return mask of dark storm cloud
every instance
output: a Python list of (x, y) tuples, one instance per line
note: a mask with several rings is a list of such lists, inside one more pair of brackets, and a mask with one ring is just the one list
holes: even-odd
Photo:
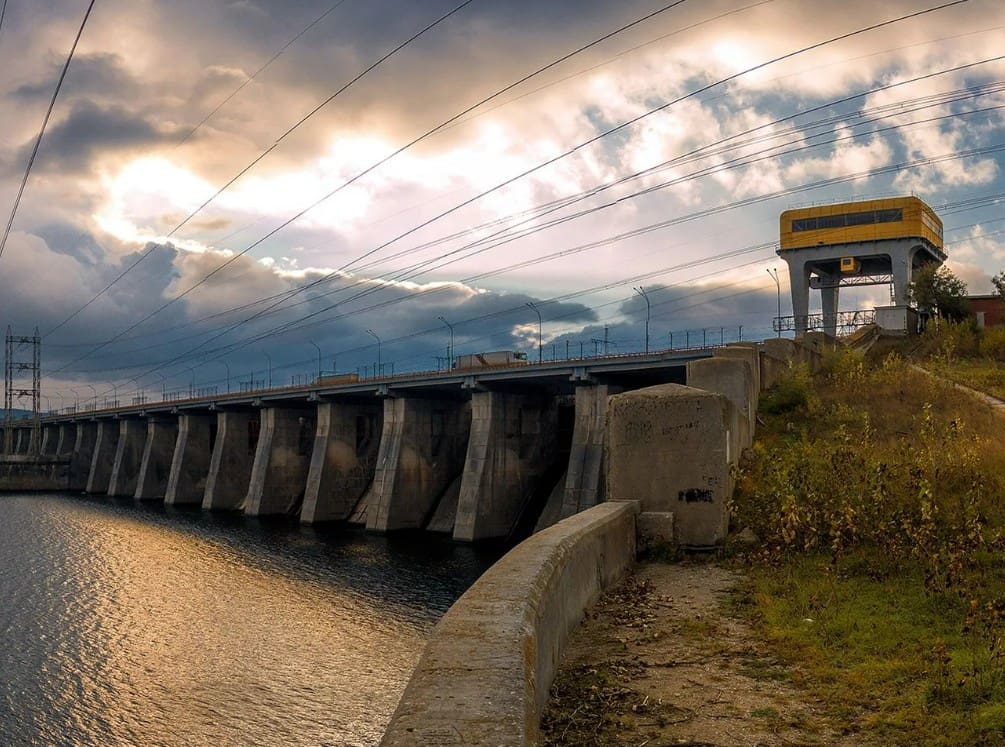
[[(94, 53), (75, 55), (71, 69), (61, 93), (63, 101), (74, 98), (103, 99), (115, 100), (135, 95), (139, 89), (138, 83), (125, 68), (123, 59), (118, 54)], [(38, 81), (19, 86), (7, 95), (22, 102), (47, 101), (52, 95), (56, 81), (65, 61), (54, 59), (50, 70)]]
[[(110, 152), (120, 153), (145, 152), (157, 146), (173, 142), (179, 137), (174, 132), (120, 106), (102, 106), (86, 100), (75, 104), (66, 118), (47, 129), (34, 170), (54, 172), (63, 176), (86, 172), (94, 159)], [(33, 141), (22, 145), (18, 161), (23, 163), (34, 144)]]

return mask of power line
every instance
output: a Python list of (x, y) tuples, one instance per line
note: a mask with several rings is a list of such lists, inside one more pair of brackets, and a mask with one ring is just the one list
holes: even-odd
[[(59, 77), (40, 130), (31, 153), (2, 238), (0, 242), (0, 256), (1, 258), (27, 183), (30, 173), (38, 152), (45, 131), (62, 85), (92, 9), (96, 0), (90, 0), (89, 4), (65, 63)], [(6, 0), (3, 7), (6, 8)]]
[[(171, 237), (209, 204), (280, 145), (282, 141), (345, 91), (392, 56), (471, 3), (476, 0), (466, 0), (395, 47), (359, 73), (287, 130), (264, 151), (220, 188), (208, 199), (186, 217), (168, 233), (166, 237)], [(86, 309), (144, 260), (159, 246), (155, 243), (154, 242), (117, 276), (99, 291), (87, 302), (50, 330), (43, 336), (47, 336), (59, 329)], [(228, 261), (201, 281), (196, 287), (228, 264)], [(243, 255), (246, 251), (236, 255), (233, 259)], [(177, 296), (168, 305), (181, 297)]]
[[(889, 25), (909, 18), (913, 18), (931, 12), (960, 4), (967, 0), (955, 0), (957, 1), (948, 3), (925, 10), (905, 15), (895, 19), (871, 25), (853, 32), (840, 35), (829, 40), (817, 43), (756, 65), (749, 69), (735, 74), (715, 83), (710, 84), (690, 93), (674, 101), (668, 102), (648, 112), (603, 133), (546, 162), (515, 177), (457, 206), (396, 238), (375, 249), (365, 253), (354, 262), (371, 255), (397, 240), (414, 232), (423, 226), (433, 222), (446, 215), (453, 212), (470, 203), (514, 181), (579, 150), (589, 144), (596, 141), (605, 136), (621, 130), (652, 114), (665, 109), (674, 103), (688, 97), (696, 95), (713, 87), (737, 78), (741, 75), (764, 67), (773, 63), (822, 46), (859, 34)], [(295, 292), (299, 293), (331, 278), (334, 273), (329, 273), (326, 277), (303, 286)], [(153, 315), (149, 315), (129, 329), (131, 330)], [(295, 218), (283, 225), (288, 225)], [(86, 355), (77, 360), (89, 357)], [(276, 229), (271, 235), (281, 229)], [(255, 243), (261, 243), (262, 239)], [(301, 215), (308, 211), (304, 210)], [(113, 338), (110, 342), (118, 338)]]
[[(486, 97), (399, 148), (387, 156), (358, 173), (321, 199), (224, 262), (195, 284), (122, 332), (114, 340), (127, 333), (200, 286), (216, 274), (323, 202), (370, 173), (403, 152), (435, 134), (467, 114), (497, 97), (571, 58), (686, 1), (676, 0), (579, 48), (568, 53)], [(224, 191), (252, 168), (278, 146), (280, 142), (365, 73), (378, 65), (389, 56), (474, 0), (468, 0), (396, 48), (375, 63), (292, 127), (271, 146), (223, 186), (212, 196), (192, 212), (166, 236), (172, 236)], [(50, 335), (82, 312), (150, 254), (157, 246), (152, 245), (118, 276), (81, 307), (45, 334)]]
[[(381, 251), (392, 244), (523, 178), (576, 153), (586, 147), (639, 122), (652, 115), (665, 110), (673, 105), (772, 64), (824, 46), (909, 19), (964, 3), (969, 0), (955, 0), (947, 3), (869, 26), (816, 43), (761, 63), (702, 87), (659, 106), (605, 131), (549, 159), (474, 196), (366, 252), (320, 279), (302, 286), (289, 297), (294, 296), (330, 279), (338, 273), (344, 271), (358, 262)], [(257, 246), (335, 194), (337, 189), (314, 203), (245, 249), (242, 254)]]
[(288, 49), (313, 28), (346, 2), (346, 0), (339, 0), (320, 15), (313, 20), (276, 52), (262, 65), (227, 96), (197, 124), (193, 127), (175, 147), (177, 148), (186, 143), (204, 125), (248, 85), (285, 53)]
[[(974, 87), (916, 98), (909, 103), (923, 102), (927, 105), (931, 105), (953, 101), (959, 96), (960, 92), (976, 95), (982, 95), (993, 91), (994, 85), (990, 84), (982, 87)], [(609, 243), (611, 239), (591, 244), (587, 244), (570, 250), (565, 250), (514, 265), (507, 266), (506, 270), (509, 271), (534, 264), (565, 256)], [(872, 108), (866, 112), (858, 112), (856, 115), (860, 117), (866, 113), (874, 113), (893, 108), (896, 114), (900, 115), (909, 114), (921, 107), (912, 110), (904, 108), (908, 102), (901, 101), (886, 105)], [(771, 157), (775, 157), (800, 150), (796, 149), (771, 156), (762, 156), (753, 159), (749, 156), (757, 154), (748, 154), (743, 158), (747, 158), (746, 162), (741, 162), (718, 164), (717, 170), (728, 167), (732, 168), (735, 167), (748, 165), (756, 161)], [(713, 173), (707, 170), (703, 172), (697, 172), (693, 174), (663, 185), (677, 183), (681, 180), (695, 178)], [(523, 234), (509, 237), (486, 248), (495, 248), (506, 242), (517, 239), (529, 234), (529, 232)], [(488, 272), (465, 279), (463, 282), (475, 281), (497, 274), (497, 272)], [(139, 350), (161, 347), (171, 343), (179, 341), (177, 340), (171, 340), (140, 348)], [(833, 117), (828, 118), (812, 123), (808, 127), (816, 127), (836, 119)], [(859, 135), (853, 135), (842, 138), (837, 138), (826, 143), (816, 143), (811, 147), (818, 147), (823, 144), (833, 143), (840, 140), (849, 139)], [(856, 124), (856, 126), (876, 120), (861, 119)], [(410, 267), (411, 272), (422, 267), (424, 263)], [(247, 308), (252, 307), (259, 302), (254, 302), (238, 308)], [(353, 285), (367, 285), (366, 281), (359, 281)], [(230, 311), (215, 315), (212, 315), (207, 318), (212, 318), (229, 312)], [(967, 112), (967, 114), (973, 114), (981, 111), (981, 110)], [(923, 123), (926, 119), (921, 122), (914, 122), (911, 126)], [(279, 297), (284, 294), (275, 294), (272, 298)], [(617, 240), (623, 237), (613, 237), (613, 240)], [(373, 287), (366, 292), (374, 292)], [(179, 325), (179, 327), (189, 326), (187, 324)], [(480, 242), (476, 242), (470, 246), (475, 246)], [(358, 294), (353, 298), (357, 298), (363, 294)], [(867, 134), (875, 134), (876, 130)], [(731, 139), (736, 136), (732, 136), (724, 140)], [(634, 235), (639, 235), (639, 233), (634, 233)], [(467, 257), (472, 256), (469, 253)], [(441, 258), (446, 255), (441, 255), (440, 260)], [(838, 118), (846, 118), (844, 117), (835, 117)], [(646, 232), (647, 228), (642, 231)], [(902, 81), (905, 83), (910, 81)]]
[[(571, 249), (565, 250), (514, 265), (510, 265), (500, 271), (509, 271), (552, 259), (567, 256), (571, 254), (606, 245), (613, 241), (617, 241), (651, 232), (655, 230), (659, 230), (686, 220), (691, 220), (718, 212), (722, 209), (714, 209), (707, 211), (663, 222), (631, 231), (612, 237), (595, 242), (593, 242)], [(657, 188), (661, 188), (675, 184), (722, 170), (726, 168), (734, 168), (749, 165), (757, 161), (769, 158), (773, 158), (799, 151), (806, 148), (797, 148), (785, 152), (768, 155), (748, 154), (741, 159), (736, 159), (732, 162), (721, 163), (714, 169), (705, 169), (653, 187), (648, 187), (637, 194), (648, 192)], [(346, 301), (340, 302), (314, 313), (310, 316), (315, 316), (342, 304), (373, 292), (380, 289), (365, 281), (358, 281), (352, 285), (369, 285), (372, 286), (354, 296)], [(944, 94), (937, 94), (919, 98), (914, 100), (930, 103), (940, 103), (953, 99), (947, 98), (952, 95), (956, 95), (960, 91), (955, 91)], [(796, 191), (821, 187), (822, 183), (816, 183), (809, 185), (805, 185), (795, 190), (784, 190), (780, 192), (764, 196), (754, 201), (759, 201), (762, 199), (770, 199), (781, 196), (787, 193), (793, 193)], [(896, 102), (892, 104), (880, 107), (875, 107), (871, 112), (882, 111), (891, 107), (896, 110), (896, 114), (909, 114), (914, 110), (908, 109), (904, 109), (905, 102)], [(487, 272), (462, 280), (462, 282), (476, 281), (499, 274), (500, 270)], [(421, 269), (425, 265), (442, 259), (445, 255), (411, 266), (408, 271), (414, 274), (417, 269)], [(595, 207), (577, 214), (571, 217), (578, 217), (610, 206), (619, 202), (617, 201), (607, 204)], [(223, 331), (220, 335), (205, 341), (188, 352), (189, 353), (193, 352), (200, 347), (237, 327), (240, 322)], [(508, 237), (486, 248), (493, 248), (499, 246), (503, 243), (522, 237), (529, 234), (529, 232), (513, 237)], [(839, 183), (845, 181), (849, 178), (853, 179), (868, 175), (870, 174), (857, 174), (838, 180), (834, 180), (834, 183)], [(896, 168), (905, 168), (914, 165), (928, 163), (924, 160), (913, 164), (901, 164)], [(833, 139), (829, 143), (857, 137), (857, 134)], [(991, 86), (980, 88), (980, 93), (985, 93), (990, 92)], [(817, 143), (813, 145), (804, 147), (818, 147), (823, 144), (829, 144), (827, 143)], [(960, 89), (966, 92), (974, 93), (976, 89)], [(146, 349), (163, 346), (161, 344), (157, 344), (146, 347)], [(399, 274), (398, 280), (407, 276), (404, 274)], [(274, 333), (282, 331), (282, 327), (272, 332)], [(726, 206), (726, 208), (739, 206), (736, 203), (731, 206)], [(977, 109), (977, 112), (967, 112), (967, 114), (976, 113), (982, 111)], [(630, 195), (626, 197), (619, 198), (619, 200), (627, 199)], [(911, 124), (920, 124), (924, 122), (916, 122)], [(273, 297), (278, 297), (283, 294), (277, 294)], [(247, 304), (246, 307), (252, 306), (255, 304)], [(863, 120), (866, 124), (871, 120)], [(472, 245), (476, 246), (480, 242), (476, 242)], [(750, 156), (759, 156), (754, 158)]]
[(2, 34), (3, 24), (4, 19), (7, 5), (7, 0), (3, 0), (2, 6), (0, 6), (0, 34)]

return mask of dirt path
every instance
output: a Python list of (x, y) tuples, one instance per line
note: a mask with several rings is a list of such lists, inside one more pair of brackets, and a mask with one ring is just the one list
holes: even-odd
[(711, 564), (650, 564), (641, 565), (627, 582), (602, 598), (570, 640), (552, 691), (552, 700), (542, 722), (546, 745), (657, 747), (663, 745), (702, 747), (798, 745), (834, 745), (857, 747), (868, 742), (837, 734), (825, 724), (818, 705), (793, 685), (793, 672), (769, 655), (744, 622), (730, 613), (727, 599), (742, 577), (731, 571)]

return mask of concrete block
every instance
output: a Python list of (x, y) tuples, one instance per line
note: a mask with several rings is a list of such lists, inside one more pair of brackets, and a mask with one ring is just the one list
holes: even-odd
[(756, 421), (756, 413), (759, 403), (761, 389), (760, 372), (760, 348), (758, 343), (741, 343), (732, 344), (714, 351), (713, 356), (717, 358), (731, 358), (745, 360), (749, 366), (752, 376), (750, 392), (750, 416), (751, 432), (755, 429)]
[(164, 420), (152, 419), (147, 421), (147, 436), (140, 464), (134, 496), (136, 499), (149, 500), (164, 499), (178, 432), (178, 425), (176, 420)]
[(260, 423), (258, 413), (238, 412), (218, 412), (217, 419), (217, 434), (211, 458), (202, 507), (208, 510), (232, 510), (241, 508), (248, 491), (253, 461), (257, 448)]
[(128, 496), (132, 498), (135, 494), (139, 471), (147, 437), (147, 426), (143, 421), (126, 419), (119, 421), (120, 429), (116, 452), (108, 488), (108, 494), (112, 496)]
[(380, 442), (383, 411), (383, 404), (327, 402), (318, 405), (316, 432), (306, 482), (306, 489), (300, 519), (304, 523), (348, 520), (373, 479)]
[(539, 743), (540, 716), (547, 702), (551, 684), (569, 634), (579, 624), (586, 609), (634, 563), (637, 504), (607, 502), (563, 521), (525, 540), (494, 565), (458, 600), (437, 624), (381, 741), (382, 747), (428, 747), (442, 745), (463, 745), (470, 747), (529, 746)]
[(791, 340), (784, 338), (771, 338), (764, 341), (761, 346), (760, 360), (761, 368), (761, 388), (763, 392), (777, 385), (784, 377), (790, 373), (797, 357), (796, 344)]
[(261, 428), (246, 499), (244, 503), (244, 513), (249, 516), (284, 515), (298, 509), (304, 496), (315, 428), (313, 410), (270, 407), (262, 410)]
[(727, 503), (733, 488), (730, 464), (737, 457), (733, 452), (735, 435), (730, 431), (740, 414), (725, 395), (674, 384), (667, 384), (624, 393), (611, 398), (608, 411), (608, 495), (611, 500), (640, 500), (643, 511), (670, 512), (675, 515), (678, 544), (687, 547), (706, 547), (718, 545), (724, 540), (728, 524)]
[(674, 514), (670, 512), (643, 512), (638, 515), (636, 523), (637, 531), (637, 548), (640, 556), (668, 553), (673, 552), (677, 547), (676, 542)]
[(557, 411), (551, 398), (494, 392), (474, 392), (471, 404), (471, 424), (453, 538), (459, 541), (474, 541), (507, 537), (515, 527), (542, 477), (554, 460), (557, 422)]
[(751, 397), (754, 386), (754, 381), (748, 361), (740, 358), (716, 357), (689, 362), (687, 366), (687, 376), (688, 386), (725, 395), (735, 407), (739, 415), (736, 422), (733, 458), (737, 458), (741, 450), (751, 446), (756, 425), (756, 414)]
[(166, 505), (201, 504), (204, 498), (209, 473), (216, 427), (216, 416), (184, 414), (179, 416), (178, 430), (173, 452), (164, 499)]
[(120, 426), (118, 421), (100, 421), (97, 425), (90, 469), (85, 489), (89, 493), (106, 493), (109, 487), (109, 483), (116, 456), (119, 437)]
[(437, 502), (451, 483), (463, 471), (471, 418), (470, 409), (466, 403), (449, 400), (409, 398), (384, 399), (383, 425), (374, 477), (370, 489), (362, 501), (366, 506), (366, 525), (368, 530), (380, 532), (422, 528), (433, 514)]

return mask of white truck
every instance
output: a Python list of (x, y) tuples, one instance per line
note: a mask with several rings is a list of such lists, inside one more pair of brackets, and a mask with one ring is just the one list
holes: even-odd
[(498, 367), (528, 364), (527, 353), (518, 351), (492, 351), (473, 354), (456, 356), (451, 367), (455, 370), (472, 369), (492, 367)]

